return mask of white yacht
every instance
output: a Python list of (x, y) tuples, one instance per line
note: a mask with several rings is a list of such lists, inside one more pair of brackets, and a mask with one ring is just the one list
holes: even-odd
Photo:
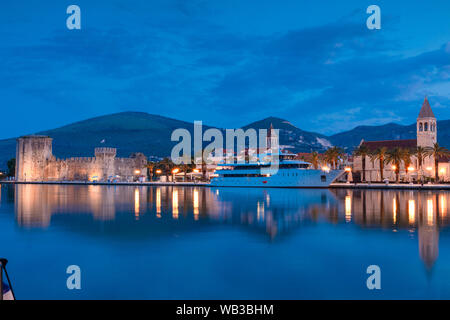
[(211, 186), (218, 187), (279, 187), (302, 188), (312, 188), (327, 187), (345, 172), (344, 170), (331, 170), (326, 167), (319, 169), (314, 169), (310, 163), (303, 161), (293, 160), (294, 155), (280, 154), (279, 159), (278, 170), (273, 174), (270, 173), (270, 163), (261, 163), (263, 162), (254, 163), (219, 164), (218, 168), (215, 172), (216, 176), (211, 181)]

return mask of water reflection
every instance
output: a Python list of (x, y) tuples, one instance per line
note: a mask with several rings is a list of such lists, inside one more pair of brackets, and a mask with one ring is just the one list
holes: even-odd
[(374, 227), (389, 228), (395, 231), (402, 229), (409, 230), (412, 234), (417, 232), (418, 236), (419, 255), (427, 267), (430, 269), (438, 258), (439, 236), (439, 229), (448, 226), (449, 222), (447, 218), (447, 203), (450, 196), (450, 192), (427, 192), (405, 191), (354, 191), (334, 190), (333, 193), (338, 201), (345, 198), (346, 206), (348, 197), (351, 197), (354, 204), (353, 218), (355, 223), (365, 227)]
[(140, 199), (139, 188), (136, 188), (135, 191), (135, 209), (134, 209), (136, 221), (137, 220), (139, 219), (140, 209)]
[[(230, 188), (214, 189), (208, 188), (156, 187), (41, 185), (18, 185), (2, 187), (3, 195), (2, 202), (13, 194), (16, 220), (22, 228), (47, 228), (52, 226), (53, 222), (71, 224), (76, 219), (80, 220), (82, 216), (89, 216), (90, 222), (83, 221), (83, 227), (100, 221), (110, 223), (114, 232), (125, 230), (145, 236), (155, 232), (170, 233), (175, 227), (178, 232), (194, 230), (212, 225), (240, 226), (245, 230), (265, 235), (272, 240), (282, 239), (305, 227), (319, 223), (344, 224), (373, 229), (386, 229), (394, 231), (405, 230), (413, 235), (417, 234), (419, 254), (427, 268), (431, 268), (438, 257), (439, 230), (448, 225), (447, 204), (450, 196), (448, 192), (389, 191), (334, 189), (330, 190), (266, 189), (252, 189)], [(72, 220), (62, 220), (57, 217), (71, 216)]]

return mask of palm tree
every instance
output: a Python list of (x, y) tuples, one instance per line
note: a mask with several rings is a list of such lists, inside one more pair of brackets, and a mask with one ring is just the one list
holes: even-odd
[(156, 163), (151, 161), (148, 161), (146, 165), (146, 167), (148, 170), (148, 174), (150, 178), (150, 181), (154, 180), (153, 179), (153, 172), (156, 165)]
[(404, 157), (404, 151), (400, 148), (396, 147), (396, 148), (389, 150), (386, 155), (386, 163), (390, 164), (391, 163), (393, 164), (395, 173), (396, 175), (396, 182), (399, 182), (400, 166), (402, 161)]
[(331, 165), (332, 167), (332, 161), (333, 163), (332, 156), (333, 158), (332, 154), (331, 149), (327, 149), (324, 153), (324, 157), (323, 158), (326, 163)]
[(384, 179), (384, 168), (385, 160), (387, 152), (387, 148), (385, 147), (380, 147), (382, 148), (378, 148), (370, 154), (372, 161), (374, 161), (378, 160), (379, 162), (380, 177), (382, 182)]
[(420, 181), (422, 177), (422, 168), (425, 158), (429, 156), (428, 150), (425, 148), (421, 146), (418, 146), (415, 151), (414, 153), (415, 153), (417, 159), (417, 163), (419, 179)]
[(408, 175), (409, 171), (408, 168), (410, 168), (412, 162), (411, 159), (412, 154), (410, 150), (408, 149), (402, 149), (402, 159), (404, 163), (404, 166), (407, 177), (409, 177)]
[(436, 143), (431, 147), (427, 148), (428, 152), (428, 155), (433, 157), (434, 158), (435, 166), (435, 181), (438, 182), (439, 180), (438, 170), (439, 158), (444, 157), (450, 155), (450, 151), (443, 147), (442, 147), (437, 143)]
[(315, 152), (312, 152), (311, 157), (312, 155), (312, 161), (311, 159), (312, 164), (315, 169), (318, 169), (319, 165), (319, 153), (317, 151), (313, 151)]
[(180, 166), (182, 171), (183, 171), (184, 175), (184, 181), (186, 181), (188, 171), (189, 171), (193, 170), (196, 166), (194, 162), (194, 160), (191, 156), (191, 158), (186, 158), (182, 163)]
[(360, 156), (362, 160), (362, 171), (363, 175), (362, 177), (362, 181), (366, 181), (365, 176), (366, 162), (366, 158), (369, 154), (369, 150), (367, 146), (363, 144), (362, 144), (354, 151), (354, 155), (356, 156)]
[(335, 169), (337, 169), (337, 164), (339, 160), (343, 159), (343, 158), (345, 154), (343, 149), (338, 147), (333, 147), (333, 153), (335, 156)]
[(342, 149), (338, 147), (335, 146), (330, 148), (325, 151), (325, 159), (332, 165), (333, 169), (337, 169), (337, 163), (344, 153)]
[(157, 165), (165, 174), (167, 181), (169, 180), (169, 176), (171, 173), (171, 171), (174, 166), (174, 164), (171, 159), (166, 157), (167, 158), (162, 159)]
[(187, 156), (186, 155), (178, 159), (180, 164), (179, 165), (180, 169), (184, 174), (184, 181), (186, 181), (188, 171), (189, 171), (195, 168), (195, 157)]

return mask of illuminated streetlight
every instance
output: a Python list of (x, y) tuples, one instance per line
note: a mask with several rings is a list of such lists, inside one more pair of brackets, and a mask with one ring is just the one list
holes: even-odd
[(345, 170), (347, 172), (351, 172), (352, 171), (350, 167), (346, 167)]
[(416, 169), (414, 167), (410, 166), (410, 168), (409, 166), (407, 170), (409, 171), (413, 171)]
[(155, 172), (157, 173), (155, 174), (161, 174), (162, 172), (162, 170), (161, 169), (157, 169)]
[(392, 165), (392, 170), (396, 170), (398, 168), (394, 165)]
[(195, 173), (199, 173), (201, 171), (198, 169), (193, 169), (194, 174)]
[(176, 168), (172, 170), (172, 173), (175, 174), (179, 172), (179, 170), (180, 169)]
[(138, 175), (142, 172), (139, 170), (135, 170), (134, 174), (135, 173), (137, 175)]

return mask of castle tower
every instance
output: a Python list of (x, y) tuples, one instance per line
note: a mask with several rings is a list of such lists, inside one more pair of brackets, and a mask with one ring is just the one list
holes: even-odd
[(117, 149), (113, 148), (108, 148), (102, 147), (104, 148), (95, 148), (95, 153), (96, 161), (98, 165), (98, 179), (105, 181), (114, 176), (115, 174), (115, 160), (117, 152)]
[(436, 119), (431, 108), (426, 96), (424, 101), (417, 120), (417, 146), (426, 147), (432, 147), (437, 141), (437, 128)]
[(20, 182), (31, 181), (42, 181), (46, 179), (45, 174), (45, 170), (47, 163), (52, 157), (52, 141), (53, 139), (47, 136), (35, 136), (25, 136), (17, 139), (16, 148), (16, 173), (15, 171), (16, 181)]

